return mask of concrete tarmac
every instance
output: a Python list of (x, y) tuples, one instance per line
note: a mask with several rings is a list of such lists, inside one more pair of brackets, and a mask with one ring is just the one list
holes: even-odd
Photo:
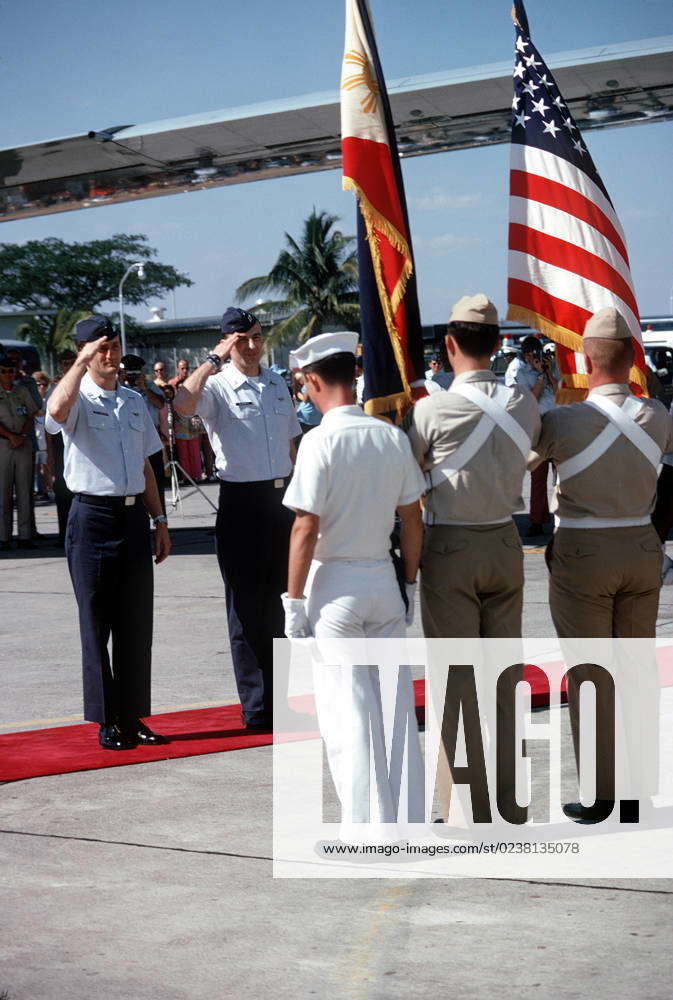
[[(7, 783), (0, 788), (0, 840), (2, 903), (0, 910), (0, 996), (12, 1000), (132, 1000), (205, 1000), (320, 997), (326, 1000), (398, 1000), (445, 994), (459, 998), (643, 998), (666, 1000), (671, 996), (671, 880), (422, 879), (274, 880), (271, 876), (271, 748), (257, 749)], [(63, 555), (52, 547), (56, 509), (51, 504), (37, 509), (38, 530), (45, 535), (36, 551), (0, 555), (3, 697), (0, 707), (0, 732), (81, 721), (80, 653), (75, 606)], [(222, 585), (209, 532), (214, 514), (198, 495), (184, 502), (183, 516), (170, 516), (175, 552), (155, 573), (154, 712), (237, 701), (226, 631)], [(541, 547), (526, 546), (525, 636), (554, 636), (546, 601), (546, 571)], [(664, 590), (660, 610), (659, 633), (673, 633), (673, 592)]]

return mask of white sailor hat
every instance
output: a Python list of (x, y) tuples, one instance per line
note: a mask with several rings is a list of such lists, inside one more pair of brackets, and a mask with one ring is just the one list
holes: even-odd
[(359, 338), (359, 333), (339, 331), (341, 332), (325, 333), (311, 338), (289, 355), (289, 367), (294, 370), (304, 368), (335, 354), (344, 353), (355, 354)]

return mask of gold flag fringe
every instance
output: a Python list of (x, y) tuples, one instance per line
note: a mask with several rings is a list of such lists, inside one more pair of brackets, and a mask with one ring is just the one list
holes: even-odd
[[(583, 353), (583, 338), (576, 333), (556, 324), (537, 313), (520, 306), (509, 305), (506, 319), (517, 320), (539, 331), (551, 339), (572, 351)], [(630, 381), (640, 386), (646, 396), (647, 394), (647, 380), (645, 375), (637, 366), (633, 365), (630, 372)], [(574, 388), (587, 388), (587, 375), (572, 373), (563, 373), (564, 381), (570, 381)]]
[[(351, 177), (343, 176), (343, 190), (353, 190), (358, 200), (359, 206), (365, 220), (373, 267), (383, 313), (403, 387), (406, 407), (411, 404), (411, 392), (406, 372), (404, 353), (394, 319), (394, 313), (402, 300), (408, 280), (413, 271), (410, 250), (406, 240), (389, 221), (376, 210), (357, 183)], [(391, 244), (405, 259), (401, 275), (391, 296), (389, 296), (383, 279), (378, 241), (375, 230), (381, 232)], [(392, 396), (385, 399), (396, 398)]]
[(373, 398), (365, 402), (364, 406), (364, 410), (366, 414), (384, 419), (388, 419), (386, 414), (393, 414), (394, 418), (389, 421), (399, 425), (410, 406), (410, 397), (403, 393), (397, 393), (386, 396)]

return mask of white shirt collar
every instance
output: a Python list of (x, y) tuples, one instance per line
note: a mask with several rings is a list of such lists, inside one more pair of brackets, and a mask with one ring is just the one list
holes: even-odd
[[(81, 391), (90, 399), (96, 399), (105, 398), (105, 393), (103, 389), (95, 383), (88, 371), (86, 371), (80, 384)], [(116, 391), (119, 391), (118, 382), (115, 387)]]
[(340, 405), (342, 406), (333, 407), (323, 415), (322, 424), (326, 421), (330, 422), (337, 419), (342, 416), (364, 416), (362, 408), (357, 405)]
[[(242, 385), (248, 381), (248, 376), (239, 370), (232, 361), (222, 367), (221, 372), (224, 377), (234, 389), (238, 389)], [(260, 365), (259, 375), (263, 377), (265, 381), (270, 383), (274, 381), (272, 373), (262, 365)]]

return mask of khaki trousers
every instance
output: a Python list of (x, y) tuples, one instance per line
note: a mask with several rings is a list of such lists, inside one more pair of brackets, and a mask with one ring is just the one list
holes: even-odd
[[(599, 529), (579, 529), (559, 528), (548, 545), (547, 560), (550, 571), (549, 601), (552, 618), (559, 638), (654, 638), (660, 591), (661, 543), (652, 524), (638, 527)], [(620, 679), (623, 710), (626, 714), (627, 742), (635, 739), (642, 744), (647, 736), (636, 736), (643, 725), (656, 726), (658, 717), (658, 686), (655, 667), (643, 663), (639, 675), (631, 671)], [(578, 663), (568, 679), (568, 702), (576, 761), (579, 769), (579, 698), (581, 684), (591, 676), (590, 667)], [(597, 706), (599, 730), (603, 735), (596, 748), (597, 756), (610, 760), (615, 733), (612, 706), (601, 702)], [(597, 788), (597, 798), (612, 798), (611, 789)], [(644, 705), (634, 714), (633, 705), (641, 694)], [(653, 759), (648, 774), (656, 774), (656, 752)]]
[(424, 633), (427, 638), (517, 638), (522, 634), (523, 551), (514, 522), (498, 525), (438, 525), (426, 527), (421, 574), (421, 610)]
[(2, 517), (0, 521), (0, 541), (10, 541), (12, 537), (13, 509), (13, 492), (16, 496), (18, 537), (22, 540), (31, 540), (31, 505), (33, 462), (33, 452), (31, 443), (29, 439), (20, 447), (12, 450), (7, 439), (0, 437), (0, 500), (2, 507)]
[(550, 571), (549, 599), (552, 618), (559, 638), (622, 637), (654, 637), (659, 599), (662, 558), (660, 541), (654, 528), (649, 524), (638, 527), (599, 529), (558, 528), (548, 548), (547, 561)]

